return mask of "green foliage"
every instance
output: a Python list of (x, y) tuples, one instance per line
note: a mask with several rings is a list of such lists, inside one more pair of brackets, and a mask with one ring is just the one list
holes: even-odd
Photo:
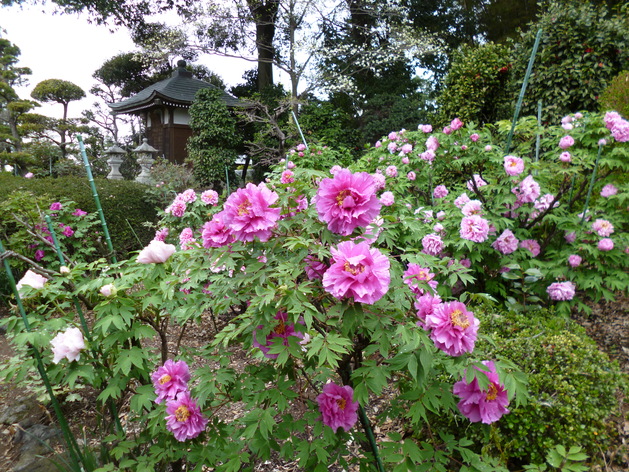
[(615, 77), (601, 95), (600, 100), (601, 109), (604, 111), (616, 111), (626, 118), (629, 117), (629, 71), (624, 71)]
[(190, 109), (190, 126), (194, 133), (187, 143), (189, 157), (193, 164), (194, 175), (199, 184), (219, 188), (224, 184), (227, 173), (231, 182), (235, 182), (234, 164), (241, 139), (236, 126), (236, 121), (225, 105), (219, 98), (223, 92), (217, 89), (203, 89), (198, 92)]
[[(125, 256), (131, 251), (139, 250), (144, 244), (152, 239), (153, 231), (144, 223), (154, 223), (156, 218), (156, 212), (153, 205), (148, 198), (146, 186), (135, 182), (125, 181), (115, 181), (104, 179), (95, 179), (97, 189), (114, 248), (120, 256)], [(6, 173), (0, 173), (0, 187), (7, 190), (0, 199), (6, 200), (11, 193), (19, 190), (31, 193), (36, 198), (45, 196), (48, 200), (46, 208), (55, 201), (66, 200), (74, 201), (79, 208), (90, 213), (96, 212), (96, 208), (88, 180), (72, 177), (33, 179), (27, 179), (11, 176)], [(2, 227), (7, 223), (3, 218)], [(104, 241), (100, 242), (105, 245)]]
[[(306, 150), (304, 145), (299, 145), (295, 148), (289, 150), (288, 155), (289, 162), (293, 162), (296, 166), (324, 172), (335, 166), (346, 167), (350, 165), (353, 161), (353, 156), (348, 149), (336, 147), (331, 147), (312, 144)], [(274, 170), (279, 171), (284, 170), (284, 167), (278, 167)]]
[(348, 132), (352, 125), (352, 118), (347, 111), (336, 107), (331, 102), (312, 99), (302, 107), (299, 116), (299, 122), (308, 144), (317, 143), (321, 143), (331, 145), (336, 149), (345, 148), (355, 151), (359, 146), (359, 141), (356, 133), (352, 133)]
[(79, 100), (85, 97), (85, 92), (78, 86), (68, 81), (57, 79), (48, 79), (38, 83), (30, 94), (34, 99), (45, 102), (53, 102), (67, 105), (69, 102)]
[(164, 208), (171, 203), (176, 194), (180, 193), (189, 188), (195, 188), (196, 182), (192, 171), (188, 165), (174, 164), (163, 158), (157, 158), (151, 167), (151, 177), (152, 183), (147, 189), (147, 194), (151, 196), (151, 201), (159, 208)]
[(538, 99), (542, 101), (544, 111), (543, 118), (546, 122), (558, 121), (562, 116), (581, 110), (594, 111), (599, 109), (598, 98), (616, 75), (629, 68), (629, 6), (625, 5), (615, 13), (610, 13), (605, 5), (597, 7), (588, 2), (571, 3), (569, 8), (559, 2), (551, 4), (537, 22), (514, 43), (511, 94), (516, 96), (521, 86), (537, 32), (540, 27), (543, 31), (542, 38), (528, 86), (522, 110), (522, 115), (536, 115)]
[(463, 46), (458, 49), (451, 59), (451, 65), (445, 80), (445, 86), (437, 101), (441, 104), (439, 111), (441, 121), (451, 119), (452, 116), (457, 116), (465, 122), (472, 121), (481, 124), (488, 123), (507, 118), (512, 114), (511, 107), (513, 95), (507, 93), (506, 87), (511, 74), (510, 54), (511, 50), (508, 46), (489, 42), (480, 46)]

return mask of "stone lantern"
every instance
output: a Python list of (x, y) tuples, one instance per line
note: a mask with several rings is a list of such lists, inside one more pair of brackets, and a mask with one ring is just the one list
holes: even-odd
[(122, 180), (124, 176), (120, 173), (119, 168), (123, 161), (126, 151), (118, 146), (114, 145), (103, 152), (109, 156), (107, 162), (111, 168), (111, 170), (107, 176), (107, 179), (118, 180)]
[(148, 144), (147, 138), (144, 138), (142, 144), (132, 151), (137, 154), (137, 162), (141, 167), (141, 173), (134, 179), (138, 182), (144, 183), (146, 184), (150, 182), (150, 168), (154, 162), (153, 155), (158, 152), (157, 150)]

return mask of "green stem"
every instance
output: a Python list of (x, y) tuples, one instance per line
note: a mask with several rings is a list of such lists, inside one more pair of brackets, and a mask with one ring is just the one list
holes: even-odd
[[(38, 370), (45, 386), (67, 445), (72, 465), (76, 471), (84, 470), (81, 465), (84, 461), (77, 443), (69, 428), (69, 426), (56, 397), (53, 390), (38, 349), (32, 345), (28, 345), (36, 361)], [(32, 332), (26, 314), (22, 301), (16, 286), (12, 271), (8, 262), (8, 257), (3, 261), (9, 284), (15, 295), (17, 306), (27, 332)], [(4, 253), (4, 248), (0, 240), (0, 253)]]
[(540, 28), (537, 33), (535, 41), (524, 78), (514, 113), (511, 130), (508, 135), (506, 146), (505, 154), (509, 154), (512, 139), (517, 120), (519, 116), (525, 92), (532, 69), (541, 38), (543, 30)]
[(359, 404), (359, 414), (361, 422), (366, 433), (376, 462), (376, 469), (380, 472), (385, 472), (384, 466), (378, 451), (378, 448), (373, 431), (368, 418), (362, 405)]
[(595, 163), (594, 169), (593, 169), (588, 190), (585, 203), (585, 206), (582, 214), (581, 225), (582, 226), (586, 218), (586, 214), (589, 204), (590, 199), (594, 184), (598, 166), (600, 158), (602, 153), (602, 149), (603, 145), (599, 144), (597, 156)]
[(117, 262), (115, 253), (106, 222), (103, 211), (93, 177), (90, 164), (87, 156), (83, 142), (82, 137), (78, 134), (77, 139), (79, 143), (80, 150), (92, 192), (103, 229), (107, 245), (111, 255), (111, 260), (115, 263)]

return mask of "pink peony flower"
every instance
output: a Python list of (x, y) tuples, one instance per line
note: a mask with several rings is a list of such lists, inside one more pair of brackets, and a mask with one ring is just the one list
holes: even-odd
[(411, 152), (413, 148), (413, 147), (411, 144), (407, 143), (403, 145), (402, 146), (400, 150), (403, 154), (407, 154)]
[(576, 232), (566, 232), (564, 236), (565, 241), (570, 244), (573, 243), (576, 239)]
[(453, 132), (452, 128), (449, 126), (445, 126), (447, 127), (444, 127), (442, 131), (443, 131), (444, 134), (449, 135)]
[(322, 221), (328, 224), (328, 229), (336, 234), (349, 235), (358, 227), (366, 227), (379, 213), (381, 204), (375, 193), (376, 189), (376, 183), (373, 176), (364, 172), (352, 174), (348, 169), (343, 169), (332, 178), (327, 178), (322, 180), (316, 195), (316, 206), (319, 217)]
[(65, 237), (69, 237), (73, 236), (74, 232), (74, 230), (69, 226), (65, 226), (63, 229), (62, 233)]
[(188, 189), (175, 197), (178, 199), (186, 203), (191, 203), (195, 201), (196, 201), (197, 197), (196, 192), (192, 189)]
[(106, 297), (115, 296), (117, 292), (117, 290), (114, 284), (112, 282), (111, 284), (107, 284), (102, 286), (99, 291), (101, 295), (105, 296)]
[(461, 209), (464, 205), (470, 201), (470, 199), (465, 192), (458, 197), (454, 200), (454, 205)]
[(167, 401), (177, 399), (178, 395), (188, 391), (188, 382), (191, 377), (188, 365), (185, 361), (173, 361), (169, 359), (155, 371), (151, 375), (151, 379), (153, 383), (157, 397), (155, 401), (158, 404), (165, 400)]
[(62, 208), (62, 204), (59, 202), (55, 202), (51, 204), (50, 209), (50, 210), (55, 211), (61, 210)]
[(388, 191), (386, 192), (385, 192), (381, 195), (380, 200), (381, 204), (385, 206), (392, 206), (395, 200), (394, 195), (392, 192)]
[(74, 216), (81, 217), (87, 215), (87, 212), (86, 212), (82, 210), (77, 208), (72, 214)]
[(537, 257), (539, 254), (541, 249), (539, 244), (536, 240), (530, 239), (526, 240), (524, 240), (520, 242), (520, 247), (529, 250), (529, 251), (533, 257)]
[(294, 177), (294, 173), (290, 170), (284, 170), (281, 175), (280, 182), (283, 184), (287, 184), (292, 183), (295, 181)]
[(592, 225), (592, 230), (596, 232), (599, 236), (606, 237), (610, 236), (614, 232), (614, 228), (612, 224), (607, 220), (601, 219), (597, 219)]
[(303, 262), (306, 262), (305, 271), (307, 276), (309, 280), (322, 279), (325, 272), (327, 271), (328, 267), (325, 263), (317, 259), (312, 255), (307, 255)]
[(477, 333), (479, 325), (479, 321), (472, 312), (468, 311), (465, 305), (460, 302), (455, 301), (442, 303), (434, 308), (433, 313), (425, 317), (426, 328), (431, 330), (430, 337), (438, 348), (447, 354), (452, 356), (457, 357), (467, 352), (472, 352), (477, 338)]
[(407, 175), (408, 180), (413, 181), (416, 179), (416, 173), (412, 171), (409, 171)]
[(388, 139), (392, 141), (394, 141), (398, 139), (398, 137), (397, 132), (393, 131), (388, 134)]
[(275, 339), (280, 338), (284, 346), (288, 346), (289, 344), (288, 338), (292, 336), (300, 339), (304, 339), (304, 334), (295, 330), (295, 325), (291, 323), (287, 323), (287, 313), (280, 311), (278, 311), (274, 318), (277, 322), (275, 326), (266, 337), (265, 344), (260, 344), (257, 339), (257, 331), (265, 329), (263, 325), (258, 325), (253, 332), (253, 339), (252, 344), (261, 350), (265, 357), (272, 359), (276, 359), (279, 354), (270, 354), (269, 351)]
[(568, 262), (570, 266), (574, 268), (579, 266), (582, 262), (582, 260), (581, 256), (573, 254), (568, 257)]
[(398, 147), (396, 143), (395, 142), (391, 142), (387, 145), (387, 149), (388, 149), (390, 153), (392, 153), (396, 152)]
[(149, 243), (149, 245), (142, 249), (138, 255), (137, 262), (145, 264), (152, 263), (164, 263), (176, 251), (176, 247), (171, 244), (167, 244), (162, 241), (154, 240)]
[(422, 238), (422, 251), (426, 254), (434, 256), (438, 256), (443, 250), (444, 244), (441, 238), (438, 234), (432, 233), (427, 235)]
[(417, 322), (418, 326), (425, 327), (425, 323), (426, 317), (433, 314), (435, 308), (441, 304), (441, 299), (438, 294), (433, 295), (429, 293), (417, 296), (414, 306), (416, 310), (416, 315), (420, 321)]
[(509, 254), (515, 251), (518, 247), (518, 240), (514, 235), (511, 230), (507, 229), (492, 243), (492, 247), (497, 250), (503, 254)]
[(460, 237), (475, 242), (482, 242), (487, 239), (489, 231), (489, 225), (487, 221), (478, 215), (470, 215), (472, 216), (467, 216), (462, 219), (460, 227)]
[(356, 244), (351, 241), (344, 241), (331, 250), (333, 262), (324, 275), (322, 281), (325, 290), (336, 298), (341, 299), (351, 297), (357, 302), (372, 304), (379, 300), (388, 290), (390, 279), (389, 267), (390, 263), (386, 256), (382, 255), (378, 249), (370, 248), (368, 243), (364, 242)]
[(612, 239), (608, 238), (604, 238), (599, 241), (597, 246), (600, 251), (609, 251), (613, 249), (614, 247), (614, 243)]
[(620, 142), (624, 142), (629, 141), (629, 122), (625, 120), (616, 112), (609, 112), (605, 114), (604, 121), (606, 126), (610, 131), (612, 136), (616, 141)]
[[(411, 291), (416, 295), (420, 296), (426, 293), (425, 287), (426, 285), (431, 288), (433, 293), (436, 294), (436, 290), (438, 285), (438, 281), (434, 280), (435, 274), (430, 272), (430, 270), (422, 267), (415, 263), (411, 263), (403, 274), (405, 284), (407, 284)], [(424, 284), (420, 286), (419, 282), (424, 282)]]
[(439, 185), (437, 186), (436, 186), (433, 192), (434, 199), (435, 198), (444, 198), (448, 195), (449, 191), (445, 185)]
[(574, 139), (569, 135), (565, 135), (567, 136), (562, 137), (559, 142), (559, 147), (564, 150), (565, 150), (574, 145)]
[(518, 198), (518, 202), (523, 203), (531, 203), (535, 201), (540, 195), (540, 188), (539, 184), (535, 181), (531, 175), (530, 175), (520, 182), (519, 186), (512, 189), (512, 193), (514, 193)]
[(398, 173), (397, 168), (396, 166), (392, 165), (391, 165), (387, 167), (385, 171), (385, 174), (390, 177), (396, 177)]
[(206, 222), (203, 226), (202, 233), (203, 247), (208, 248), (218, 248), (230, 244), (234, 241), (234, 237), (230, 228), (223, 223), (224, 211), (214, 215), (211, 221)]
[(439, 143), (438, 139), (434, 136), (430, 136), (426, 141), (425, 145), (428, 151), (433, 151), (433, 156), (435, 151), (439, 148)]
[(194, 237), (192, 229), (188, 227), (183, 229), (180, 234), (179, 237), (180, 246), (182, 250), (186, 250), (190, 249), (195, 246), (199, 247), (198, 246)]
[(436, 156), (434, 152), (435, 151), (429, 150), (426, 151), (420, 154), (420, 157), (421, 159), (430, 163), (434, 160)]
[(461, 209), (462, 214), (465, 216), (478, 215), (482, 215), (482, 202), (478, 200), (470, 200), (466, 203), (465, 203)]
[(420, 130), (424, 133), (431, 133), (433, 129), (432, 126), (432, 125), (427, 124), (423, 124), (418, 126), (418, 130)]
[(506, 173), (510, 176), (515, 176), (521, 174), (524, 170), (524, 161), (520, 158), (513, 156), (504, 156), (504, 168)]
[(404, 156), (401, 160), (402, 163), (405, 164), (409, 164), (410, 162), (409, 158), (406, 156)]
[(385, 188), (386, 184), (386, 177), (381, 173), (376, 172), (378, 173), (373, 174), (374, 182), (375, 182), (376, 190), (380, 190)]
[(29, 172), (24, 175), (25, 178), (30, 179), (34, 177), (34, 174), (31, 172)]
[(359, 405), (357, 401), (353, 401), (353, 389), (349, 386), (339, 386), (329, 381), (322, 389), (322, 393), (317, 396), (317, 400), (322, 417), (322, 422), (326, 425), (330, 427), (336, 432), (339, 427), (343, 428), (347, 433), (357, 421), (357, 412)]
[(476, 184), (476, 188), (479, 189), (482, 187), (487, 185), (487, 182), (482, 179), (479, 174), (474, 174), (473, 177), (473, 181), (471, 180), (467, 181), (467, 187), (470, 191), (475, 192), (474, 186), (474, 182)]
[(569, 281), (564, 282), (555, 282), (548, 286), (546, 290), (549, 295), (549, 299), (556, 301), (571, 300), (574, 296), (576, 287), (574, 283)]
[(565, 151), (566, 152), (561, 153), (559, 157), (559, 160), (566, 163), (571, 162), (571, 155), (569, 152)]
[(453, 119), (450, 124), (450, 129), (451, 127), (452, 131), (455, 131), (463, 127), (464, 123), (457, 117), (458, 118)]
[(48, 280), (46, 277), (40, 275), (34, 272), (29, 269), (19, 281), (16, 285), (18, 292), (21, 292), (21, 289), (25, 286), (29, 286), (36, 290), (41, 289)]
[(466, 382), (465, 378), (455, 383), (453, 387), (453, 393), (461, 398), (457, 406), (460, 412), (472, 422), (481, 422), (486, 424), (490, 424), (500, 419), (505, 414), (510, 412), (506, 407), (509, 403), (508, 394), (503, 384), (501, 384), (492, 361), (483, 361), (483, 363), (488, 369), (488, 371), (483, 371), (475, 366), (474, 368), (486, 374), (489, 384), (485, 390), (481, 390), (476, 376), (470, 383)]
[(165, 240), (169, 233), (169, 228), (165, 227), (158, 230), (157, 230), (154, 236), (153, 240), (165, 241)]
[(185, 202), (177, 198), (171, 204), (171, 205), (166, 208), (165, 212), (170, 214), (176, 217), (183, 217), (187, 208), (187, 206)]
[(470, 140), (473, 142), (477, 142), (480, 136), (476, 133), (472, 133), (474, 134), (470, 135)]
[(216, 191), (212, 190), (208, 190), (203, 192), (202, 191), (200, 198), (203, 203), (207, 205), (215, 205), (218, 203), (219, 197), (218, 193)]
[(249, 182), (244, 189), (239, 189), (228, 197), (224, 205), (223, 223), (230, 228), (236, 240), (247, 242), (251, 242), (257, 237), (260, 241), (265, 242), (271, 237), (272, 231), (280, 217), (280, 209), (271, 207), (279, 198), (278, 194), (268, 189), (263, 182), (257, 186)]
[(35, 261), (39, 262), (40, 261), (44, 258), (45, 254), (44, 250), (40, 249), (39, 249), (35, 251), (34, 256)]
[(602, 189), (600, 193), (601, 196), (606, 198), (617, 194), (618, 191), (616, 187), (612, 184), (606, 184)]
[(173, 433), (174, 437), (180, 442), (197, 437), (206, 427), (208, 419), (203, 416), (195, 400), (191, 398), (189, 392), (185, 391), (180, 394), (177, 398), (167, 402), (166, 411), (166, 428)]
[(80, 360), (80, 351), (86, 347), (84, 341), (83, 335), (80, 329), (73, 326), (62, 333), (58, 333), (51, 341), (53, 356), (53, 363), (57, 364), (64, 358), (68, 359), (68, 361)]
[(484, 150), (488, 152), (492, 150), (493, 149), (491, 145), (486, 145), (484, 149)]

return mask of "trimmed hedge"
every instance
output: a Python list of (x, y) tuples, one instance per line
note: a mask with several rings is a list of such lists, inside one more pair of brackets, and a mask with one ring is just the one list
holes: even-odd
[[(157, 222), (157, 210), (151, 202), (147, 186), (133, 181), (99, 179), (95, 179), (95, 183), (115, 251), (119, 259), (126, 258), (130, 252), (139, 250), (154, 237), (154, 229), (148, 226)], [(0, 173), (0, 200), (6, 199), (13, 191), (27, 191), (36, 196), (48, 197), (51, 203), (63, 199), (68, 199), (76, 202), (77, 206), (87, 212), (97, 212), (96, 206), (89, 183), (87, 179), (73, 176), (55, 178), (29, 179), (14, 176), (8, 173)]]

